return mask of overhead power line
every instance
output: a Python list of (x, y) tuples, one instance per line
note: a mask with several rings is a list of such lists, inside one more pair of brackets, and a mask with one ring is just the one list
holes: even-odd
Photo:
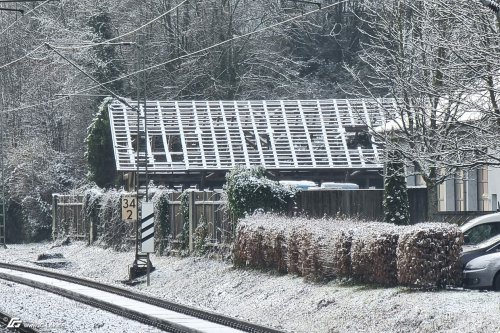
[(0, 7), (0, 11), (4, 11), (19, 12), (22, 14), (24, 14), (24, 10), (22, 9), (5, 8), (4, 8)]
[(183, 1), (167, 11), (156, 17), (139, 27), (135, 29), (116, 37), (97, 43), (91, 43), (82, 45), (74, 46), (64, 46), (50, 45), (54, 49), (78, 49), (89, 48), (101, 45), (105, 45), (117, 40), (135, 33), (155, 22), (165, 16), (169, 14), (188, 1), (189, 0), (183, 0)]
[[(232, 38), (205, 48), (167, 61), (162, 63), (158, 64), (139, 70), (109, 81), (72, 93), (68, 93), (63, 97), (48, 100), (43, 102), (2, 111), (0, 113), (6, 113), (19, 111), (45, 105), (51, 103), (57, 102), (65, 100), (69, 96), (76, 96), (107, 84), (112, 83), (149, 70), (154, 69), (179, 60), (202, 53), (228, 43), (232, 41), (251, 36), (287, 23), (292, 21), (330, 8), (348, 1), (349, 0), (344, 0), (323, 7), (315, 10), (310, 11), (271, 25), (242, 35), (236, 36)], [(50, 46), (54, 48), (51, 44)]]
[(0, 0), (0, 3), (15, 3), (32, 2), (44, 2), (53, 1), (58, 2), (61, 0), (47, 0), (49, 1), (43, 0)]
[[(96, 43), (91, 43), (83, 45), (75, 46), (62, 46), (50, 45), (54, 49), (80, 49), (94, 47), (100, 45), (108, 45), (106, 44), (114, 45), (112, 42), (114, 41), (130, 35), (142, 29), (160, 19), (175, 10), (180, 6), (187, 2), (189, 0), (185, 0), (180, 3), (174, 7), (165, 12), (139, 27), (133, 30), (116, 37), (110, 39), (102, 42)], [(39, 49), (43, 47), (46, 43), (43, 43), (31, 51), (24, 55), (4, 65), (0, 65), (0, 70), (11, 65), (16, 63), (24, 59), (35, 52)], [(45, 0), (45, 2), (36, 7), (32, 10), (26, 13), (26, 15), (31, 12), (50, 1), (57, 1), (55, 0)], [(8, 27), (1, 32), (0, 35), (6, 31), (12, 26), (20, 20), (13, 23)]]
[[(139, 70), (127, 74), (115, 79), (104, 82), (101, 84), (107, 84), (115, 82), (143, 72), (148, 71), (172, 63), (176, 61), (196, 55), (205, 52), (223, 45), (233, 41), (248, 37), (265, 31), (285, 24), (297, 19), (319, 12), (343, 3), (347, 2), (349, 0), (344, 0), (301, 14), (285, 20), (257, 30), (240, 35), (212, 45), (208, 47), (198, 50), (158, 64)], [(87, 88), (76, 93), (82, 93), (99, 87), (98, 85), (91, 87)]]
[[(2, 35), (13, 26), (20, 21), (25, 17), (26, 17), (32, 12), (43, 6), (49, 2), (54, 1), (60, 1), (58, 0), (36, 0), (38, 1), (42, 1), (44, 2), (40, 4), (35, 7), (24, 14), (20, 19), (16, 20), (0, 32), (0, 35)], [(1, 2), (26, 2), (24, 1), (0, 1)]]
[(10, 62), (0, 66), (0, 70), (16, 63), (28, 57), (32, 54), (34, 53), (44, 46), (43, 44), (37, 47), (29, 52), (25, 54), (21, 57), (14, 60)]

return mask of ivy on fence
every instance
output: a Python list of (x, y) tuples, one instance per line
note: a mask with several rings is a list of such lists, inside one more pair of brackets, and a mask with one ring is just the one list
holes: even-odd
[(224, 189), (226, 191), (228, 208), (232, 216), (235, 221), (245, 216), (245, 214), (251, 214), (258, 209), (265, 211), (278, 212), (285, 212), (290, 205), (294, 200), (296, 192), (294, 188), (282, 185), (266, 177), (266, 170), (262, 167), (254, 167), (248, 168), (237, 166), (227, 174)]

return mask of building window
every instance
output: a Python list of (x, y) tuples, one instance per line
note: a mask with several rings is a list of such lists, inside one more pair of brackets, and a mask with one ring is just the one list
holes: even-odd
[(446, 204), (445, 200), (446, 192), (446, 184), (443, 182), (437, 186), (438, 194), (438, 211), (446, 211)]
[(478, 197), (478, 211), (491, 211), (489, 196), (488, 191), (488, 171), (487, 167), (482, 167), (477, 170), (477, 175)]
[(455, 182), (455, 199), (456, 203), (455, 205), (456, 209), (454, 210), (459, 211), (466, 211), (465, 188), (464, 175), (464, 171), (460, 171), (456, 173)]

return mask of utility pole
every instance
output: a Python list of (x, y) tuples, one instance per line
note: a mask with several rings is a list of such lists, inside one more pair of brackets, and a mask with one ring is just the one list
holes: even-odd
[[(144, 250), (144, 243), (143, 234), (144, 230), (151, 228), (151, 220), (144, 219), (147, 215), (145, 212), (150, 210), (153, 211), (152, 205), (149, 201), (148, 185), (148, 158), (147, 111), (146, 90), (145, 61), (144, 38), (142, 35), (137, 43), (136, 54), (137, 71), (140, 67), (143, 70), (142, 81), (139, 74), (137, 77), (137, 117), (136, 168), (135, 186), (137, 198), (137, 202), (139, 202), (140, 181), (141, 164), (144, 166), (145, 182), (145, 194), (144, 199), (141, 205), (141, 218), (138, 217), (136, 227), (136, 245), (135, 258), (132, 269), (129, 274), (129, 278), (132, 279), (143, 274), (145, 269), (147, 277), (147, 285), (150, 286), (150, 273), (154, 268), (151, 263), (150, 258), (150, 253), (151, 249)], [(142, 88), (143, 105), (141, 109), (141, 89)], [(141, 149), (144, 152), (143, 161), (141, 157)]]
[[(135, 176), (136, 199), (137, 205), (139, 202), (139, 179), (141, 159), (141, 138), (144, 143), (144, 153), (146, 172), (147, 175), (147, 161), (148, 157), (147, 146), (146, 101), (144, 101), (143, 114), (141, 118), (140, 95), (140, 88), (141, 84), (138, 81), (137, 100), (137, 106), (132, 106), (128, 101), (111, 90), (101, 83), (91, 75), (84, 70), (74, 62), (65, 56), (50, 44), (45, 43), (46, 47), (55, 53), (98, 85), (119, 101), (137, 112), (137, 138), (136, 147), (137, 151), (136, 160), (136, 178)], [(136, 230), (135, 259), (132, 266), (129, 271), (129, 276), (130, 280), (144, 273), (145, 270), (147, 274), (154, 269), (149, 259), (149, 251), (145, 254), (139, 252), (139, 242), (143, 240), (140, 238), (141, 228), (141, 219), (137, 215)], [(139, 54), (142, 49), (139, 45), (135, 44), (137, 47), (138, 60), (140, 56)], [(144, 131), (141, 133), (141, 120), (144, 120)], [(146, 185), (146, 204), (148, 199), (147, 184)], [(129, 45), (134, 43), (126, 42)]]
[[(1, 192), (0, 203), (1, 207), (0, 214), (0, 248), (6, 248), (6, 217), (5, 202), (6, 204), (5, 195), (5, 175), (4, 164), (5, 156), (4, 133), (4, 123), (2, 119), (0, 119), (0, 158), (1, 180)], [(0, 113), (0, 117), (2, 116)]]

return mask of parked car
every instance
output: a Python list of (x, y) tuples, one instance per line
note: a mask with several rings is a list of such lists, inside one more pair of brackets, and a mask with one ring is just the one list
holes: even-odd
[(474, 245), (497, 235), (500, 235), (500, 212), (498, 212), (477, 217), (464, 224), (460, 227), (464, 235), (464, 245)]
[(492, 288), (493, 290), (500, 291), (500, 252), (496, 252), (478, 257), (468, 262), (465, 267), (463, 273), (463, 285), (467, 288)]
[(308, 190), (308, 189), (313, 187), (317, 187), (317, 185), (315, 182), (311, 181), (301, 180), (303, 181), (282, 180), (278, 182), (282, 185), (288, 186), (301, 190)]
[(500, 212), (480, 216), (471, 220), (460, 227), (464, 235), (464, 245), (462, 251), (461, 262), (464, 267), (469, 261), (486, 254), (493, 252), (500, 243)]
[(488, 238), (479, 243), (475, 244), (468, 244), (463, 246), (461, 255), (460, 260), (464, 268), (467, 263), (476, 258), (486, 255), (494, 253), (500, 252), (500, 235), (493, 236), (495, 237)]
[(345, 183), (329, 182), (325, 182), (321, 184), (321, 188), (324, 189), (346, 190), (357, 189), (359, 189), (359, 185), (352, 183)]

